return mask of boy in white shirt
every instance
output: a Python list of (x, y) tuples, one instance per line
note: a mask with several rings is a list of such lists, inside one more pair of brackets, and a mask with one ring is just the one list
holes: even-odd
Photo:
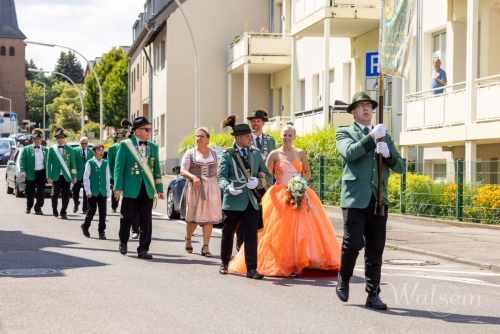
[(89, 228), (98, 206), (99, 208), (99, 223), (98, 227), (99, 239), (106, 240), (105, 231), (106, 227), (105, 218), (106, 220), (107, 199), (110, 195), (110, 174), (108, 162), (106, 159), (102, 159), (104, 153), (104, 149), (103, 145), (97, 144), (92, 149), (94, 157), (86, 163), (83, 179), (85, 192), (88, 198), (88, 203), (89, 209), (85, 218), (84, 224), (80, 225), (85, 237), (90, 237)]

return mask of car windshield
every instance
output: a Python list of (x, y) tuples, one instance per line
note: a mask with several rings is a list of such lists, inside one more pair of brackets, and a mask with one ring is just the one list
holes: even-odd
[(0, 149), (9, 149), (10, 147), (8, 142), (3, 141), (1, 142), (0, 143)]

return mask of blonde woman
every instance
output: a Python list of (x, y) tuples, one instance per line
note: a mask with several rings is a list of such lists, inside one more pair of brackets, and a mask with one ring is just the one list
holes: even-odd
[[(258, 264), (257, 271), (266, 276), (278, 276), (282, 277), (297, 276), (305, 268), (335, 271), (339, 270), (341, 250), (330, 221), (319, 199), (312, 189), (306, 188), (306, 195), (295, 209), (287, 190), (288, 184), (294, 176), (301, 175), (306, 181), (310, 179), (311, 173), (307, 157), (304, 151), (293, 146), (296, 135), (295, 128), (288, 123), (282, 130), (281, 135), (283, 146), (271, 152), (266, 161), (266, 166), (271, 174), (274, 170), (276, 178), (276, 183), (266, 191), (262, 201), (264, 228), (258, 235)], [(241, 273), (245, 273), (245, 265), (244, 252), (240, 251), (230, 264), (229, 269)]]
[(216, 152), (208, 147), (210, 136), (208, 129), (204, 127), (200, 127), (195, 131), (196, 141), (196, 146), (185, 153), (182, 160), (182, 164), (180, 174), (186, 179), (186, 183), (181, 204), (181, 216), (185, 218), (186, 224), (185, 250), (189, 253), (193, 252), (191, 240), (192, 235), (198, 225), (202, 227), (203, 233), (203, 246), (201, 250), (201, 255), (208, 257), (213, 257), (209, 250), (209, 244), (213, 225), (220, 223), (222, 219), (221, 198), (220, 188), (216, 179), (218, 164), (218, 160)]

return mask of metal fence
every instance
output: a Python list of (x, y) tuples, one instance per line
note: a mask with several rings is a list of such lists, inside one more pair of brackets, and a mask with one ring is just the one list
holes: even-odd
[[(479, 161), (466, 164), (462, 159), (454, 162), (427, 162), (421, 163), (409, 162), (407, 168), (408, 172), (401, 174), (392, 173), (389, 179), (388, 187), (389, 207), (390, 212), (419, 216), (494, 224), (500, 224), (500, 182), (499, 161)], [(310, 161), (312, 175), (308, 185), (313, 189), (324, 204), (339, 206), (340, 200), (342, 171), (341, 160), (321, 157), (315, 161)]]

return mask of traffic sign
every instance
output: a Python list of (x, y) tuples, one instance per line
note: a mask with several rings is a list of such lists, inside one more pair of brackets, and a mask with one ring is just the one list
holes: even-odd
[(366, 52), (365, 67), (365, 76), (368, 77), (375, 77), (379, 76), (379, 67), (378, 60), (379, 56), (378, 51), (374, 51), (376, 52)]
[[(367, 77), (365, 83), (365, 91), (379, 91), (379, 78), (377, 77)], [(384, 90), (387, 90), (388, 88), (388, 84), (387, 80), (384, 80)]]
[(12, 113), (10, 115), (10, 121), (13, 122), (17, 121), (17, 115), (18, 114)]
[(0, 124), (3, 124), (4, 123), (4, 119), (2, 118), (0, 118)]

